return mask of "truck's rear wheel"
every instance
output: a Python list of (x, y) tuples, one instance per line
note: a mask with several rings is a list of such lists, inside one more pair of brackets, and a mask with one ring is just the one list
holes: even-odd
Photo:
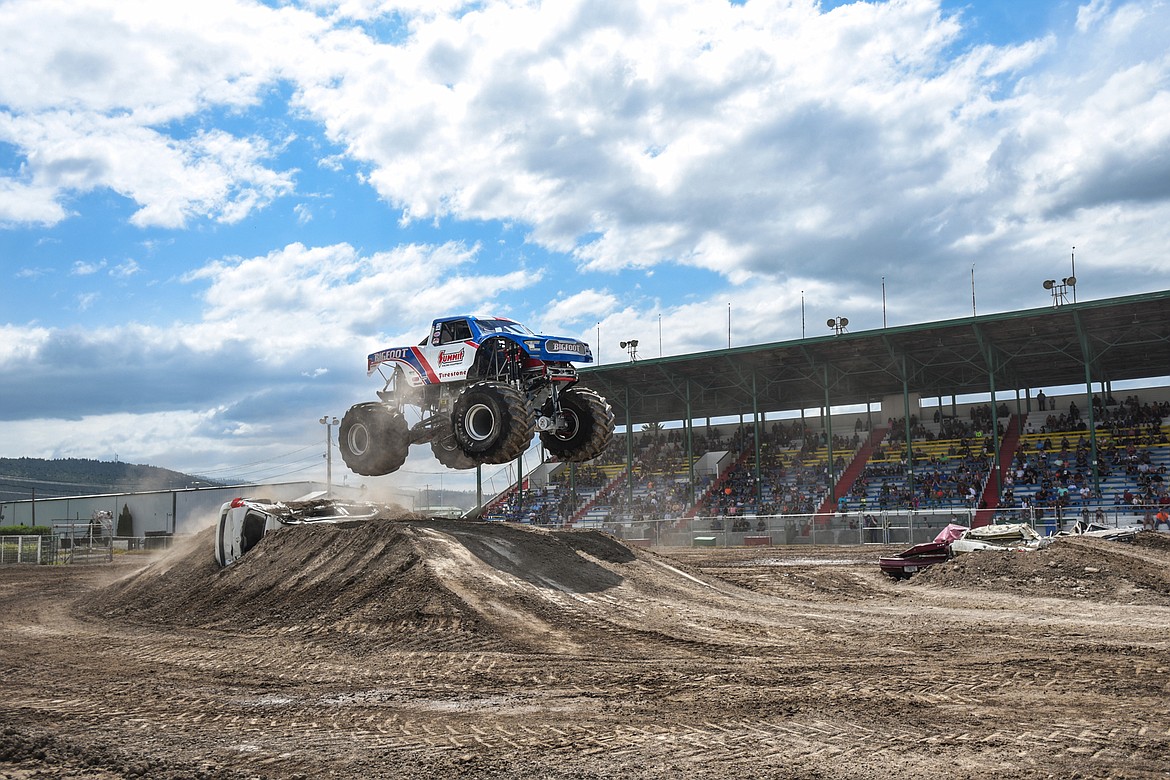
[(408, 428), (405, 418), (398, 412), (380, 403), (367, 403), (353, 406), (346, 413), (338, 430), (340, 451), (345, 464), (355, 473), (366, 476), (378, 476), (394, 472), (402, 466), (407, 456), (410, 442)]
[(431, 448), (433, 454), (440, 464), (453, 469), (469, 469), (479, 465), (479, 461), (467, 455), (459, 446), (453, 430), (450, 426), (445, 425), (437, 428), (431, 440)]
[[(614, 427), (614, 415), (608, 402), (593, 390), (574, 386), (558, 395), (565, 426), (554, 431), (547, 431), (540, 434), (542, 444), (550, 454), (565, 462), (582, 462), (590, 460), (601, 454), (612, 440)], [(552, 414), (551, 401), (545, 410), (546, 414)]]
[(478, 382), (465, 389), (455, 402), (453, 416), (456, 443), (465, 454), (479, 463), (507, 463), (522, 454), (531, 441), (535, 426), (535, 416), (521, 392), (510, 385), (496, 382)]

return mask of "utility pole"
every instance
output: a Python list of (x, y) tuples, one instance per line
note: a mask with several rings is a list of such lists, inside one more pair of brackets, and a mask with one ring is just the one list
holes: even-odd
[(326, 425), (326, 454), (325, 454), (327, 469), (327, 489), (326, 493), (327, 497), (331, 497), (332, 493), (332, 475), (331, 462), (332, 440), (331, 430), (333, 425), (339, 424), (337, 418), (326, 415), (319, 419), (319, 423)]

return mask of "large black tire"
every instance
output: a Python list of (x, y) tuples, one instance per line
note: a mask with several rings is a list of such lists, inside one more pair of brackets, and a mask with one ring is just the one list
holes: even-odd
[(476, 467), (480, 462), (464, 453), (459, 446), (454, 434), (454, 430), (449, 426), (445, 425), (436, 428), (430, 443), (433, 455), (442, 465), (452, 469), (464, 470)]
[(531, 441), (535, 428), (535, 414), (520, 391), (507, 384), (495, 382), (478, 382), (467, 387), (455, 401), (453, 412), (454, 431), (457, 444), (464, 453), (478, 463), (499, 464), (512, 461), (525, 451)]
[(367, 476), (381, 476), (398, 470), (406, 460), (410, 442), (407, 422), (401, 413), (380, 403), (373, 402), (353, 406), (345, 414), (338, 430), (340, 451), (345, 464), (356, 474)]
[[(580, 387), (573, 387), (559, 394), (559, 402), (568, 427), (557, 431), (547, 431), (540, 434), (542, 444), (549, 453), (564, 462), (582, 462), (590, 460), (601, 454), (612, 440), (614, 429), (614, 415), (608, 402), (594, 391)], [(551, 401), (546, 408), (546, 414), (552, 414)]]

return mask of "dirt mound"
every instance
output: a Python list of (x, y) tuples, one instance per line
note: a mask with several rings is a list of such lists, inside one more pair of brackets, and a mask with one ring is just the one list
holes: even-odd
[(1016, 592), (1037, 596), (1095, 600), (1134, 604), (1170, 605), (1170, 537), (1152, 532), (1142, 532), (1130, 543), (1075, 537), (1058, 538), (1046, 549), (1027, 552), (981, 552), (961, 554), (949, 562), (933, 566), (911, 578), (910, 584)]
[(199, 534), (189, 546), (102, 590), (87, 606), (91, 614), (137, 622), (237, 632), (250, 631), (342, 639), (349, 647), (408, 644), (433, 649), (473, 642), (477, 648), (555, 650), (584, 644), (606, 629), (595, 621), (573, 619), (573, 608), (623, 584), (640, 564), (641, 578), (656, 573), (644, 587), (661, 590), (663, 574), (684, 591), (706, 586), (680, 570), (644, 562), (655, 554), (632, 549), (596, 531), (548, 531), (506, 524), (416, 520), (380, 520), (347, 525), (313, 524), (286, 528), (270, 534), (232, 566), (220, 569), (212, 559), (214, 528)]

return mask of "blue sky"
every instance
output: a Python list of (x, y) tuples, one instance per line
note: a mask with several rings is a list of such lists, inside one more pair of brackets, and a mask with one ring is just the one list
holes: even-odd
[[(587, 338), (605, 363), (627, 359), (617, 342), (639, 337), (643, 358), (725, 347), (730, 303), (734, 346), (799, 338), (802, 298), (811, 324), (844, 314), (855, 331), (882, 327), (882, 279), (890, 325), (969, 315), (974, 267), (979, 314), (1045, 306), (1044, 279), (1066, 275), (1074, 245), (1080, 300), (1164, 289), (1170, 228), (1170, 8), (1163, 0), (1046, 2), (899, 0), (859, 4), (794, 0), (559, 0), (555, 2), (420, 0), (159, 3), (142, 0), (5, 0), (0, 7), (0, 335), (0, 456), (118, 458), (216, 476), (324, 477), (322, 414), (338, 415), (379, 388), (363, 371), (368, 351), (421, 339), (432, 317), (468, 312), (509, 315), (540, 331)], [(390, 484), (462, 484), (421, 446)]]

